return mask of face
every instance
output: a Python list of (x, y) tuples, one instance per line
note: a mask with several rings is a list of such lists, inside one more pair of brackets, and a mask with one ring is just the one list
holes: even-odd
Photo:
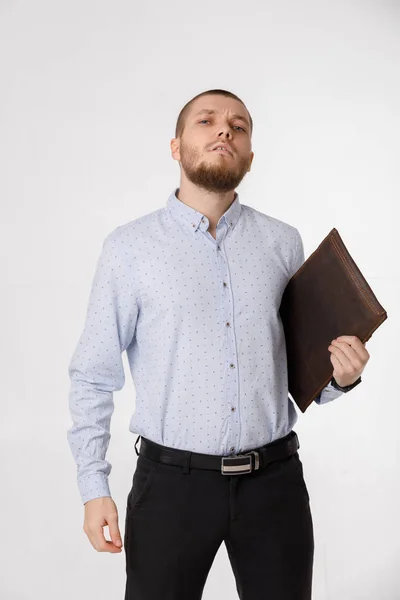
[[(254, 154), (251, 150), (251, 145), (249, 115), (242, 103), (232, 98), (222, 96), (208, 95), (197, 99), (193, 104), (187, 117), (182, 137), (172, 140), (171, 145), (173, 158), (179, 161), (186, 177), (194, 184), (210, 192), (227, 192), (235, 189), (250, 169)], [(219, 141), (228, 145), (231, 153), (211, 150)], [(209, 109), (215, 112), (208, 115)]]

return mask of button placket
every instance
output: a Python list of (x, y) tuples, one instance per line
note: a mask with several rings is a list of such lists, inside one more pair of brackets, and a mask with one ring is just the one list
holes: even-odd
[(226, 375), (227, 379), (225, 387), (226, 393), (225, 398), (227, 409), (231, 418), (228, 425), (230, 429), (226, 444), (230, 449), (231, 454), (235, 451), (235, 446), (229, 446), (232, 442), (238, 440), (239, 432), (238, 398), (238, 375), (236, 361), (237, 354), (233, 323), (233, 299), (229, 283), (229, 270), (228, 263), (222, 250), (220, 241), (218, 241), (216, 248), (219, 273), (222, 275), (222, 311), (226, 332), (226, 358), (228, 365), (228, 369)]

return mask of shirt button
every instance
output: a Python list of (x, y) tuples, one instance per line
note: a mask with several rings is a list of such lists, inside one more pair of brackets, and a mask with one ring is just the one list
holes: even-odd
[(192, 223), (192, 226), (195, 227), (195, 223)]
[(217, 249), (218, 250), (220, 250), (220, 246), (218, 244)]
[(223, 286), (226, 287), (227, 287), (227, 283), (225, 282), (223, 282)]
[(233, 447), (231, 447), (230, 450), (232, 452), (236, 449)]
[(233, 413), (235, 411), (235, 407), (232, 407), (231, 410)]
[(227, 322), (226, 325), (227, 326), (229, 327), (230, 326), (230, 322)]
[(232, 362), (230, 365), (231, 368), (235, 368), (235, 366)]

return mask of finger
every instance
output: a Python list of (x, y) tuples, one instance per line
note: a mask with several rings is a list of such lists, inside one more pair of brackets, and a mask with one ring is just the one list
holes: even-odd
[(88, 534), (89, 539), (93, 547), (99, 552), (120, 552), (121, 548), (116, 547), (112, 541), (109, 541), (105, 538), (102, 525), (98, 528), (96, 530)]
[(102, 550), (105, 546), (106, 541), (103, 534), (103, 528), (101, 526), (94, 528), (88, 528), (85, 531), (89, 540), (95, 550), (99, 551), (103, 551)]
[(111, 540), (116, 547), (122, 548), (122, 541), (121, 536), (118, 525), (118, 516), (117, 514), (110, 517), (108, 519), (108, 524)]
[(357, 336), (338, 336), (335, 341), (341, 342), (345, 342), (351, 346), (354, 350), (365, 362), (370, 356), (368, 352), (365, 347), (365, 346)]
[(332, 350), (334, 349), (338, 350), (336, 354), (343, 365), (356, 370), (363, 368), (364, 364), (360, 356), (351, 346), (344, 342), (333, 341), (333, 344), (328, 348)]
[(111, 541), (106, 540), (106, 546), (104, 550), (104, 551), (112, 553), (119, 553), (122, 551), (122, 547), (118, 547)]
[(330, 357), (332, 362), (333, 358), (337, 361), (338, 364), (332, 363), (336, 366), (340, 366), (344, 370), (348, 370), (351, 368), (351, 364), (349, 360), (342, 350), (339, 347), (330, 345), (328, 349), (329, 349), (331, 353)]
[(342, 370), (342, 365), (337, 357), (332, 353), (330, 355), (330, 359), (335, 371), (339, 374)]

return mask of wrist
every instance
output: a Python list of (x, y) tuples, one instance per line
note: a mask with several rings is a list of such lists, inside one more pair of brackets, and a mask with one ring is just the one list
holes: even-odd
[(346, 386), (340, 386), (336, 381), (334, 377), (332, 377), (331, 382), (332, 386), (336, 389), (338, 390), (346, 393), (352, 389), (362, 381), (361, 376), (359, 378), (350, 385)]

